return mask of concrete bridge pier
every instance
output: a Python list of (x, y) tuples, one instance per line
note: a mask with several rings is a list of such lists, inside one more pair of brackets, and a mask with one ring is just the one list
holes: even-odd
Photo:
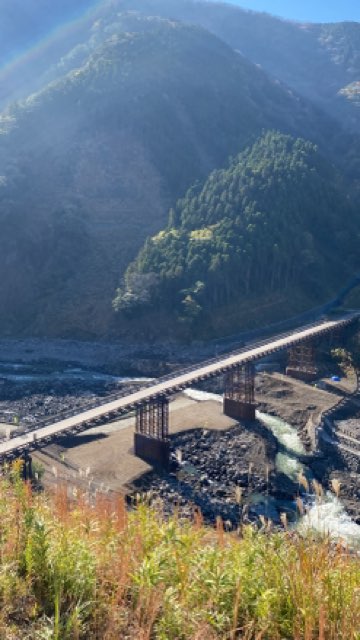
[(227, 373), (225, 379), (225, 384), (223, 408), (224, 414), (236, 420), (246, 420), (251, 421), (255, 420), (255, 413), (256, 409), (255, 398), (255, 370), (252, 363), (247, 363), (243, 366), (237, 366)]
[(306, 341), (293, 346), (289, 351), (288, 360), (288, 365), (286, 368), (286, 375), (305, 382), (310, 382), (316, 378), (318, 371), (316, 364), (316, 346), (314, 341)]
[(169, 438), (169, 403), (168, 399), (165, 395), (161, 395), (138, 406), (136, 412), (136, 429), (134, 437), (134, 447), (135, 455), (141, 458), (148, 463), (167, 468), (169, 464), (170, 449)]

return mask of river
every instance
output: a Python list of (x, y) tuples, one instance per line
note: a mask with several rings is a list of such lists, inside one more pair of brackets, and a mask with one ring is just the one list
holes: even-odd
[[(360, 545), (360, 526), (353, 521), (346, 512), (341, 502), (335, 495), (328, 491), (320, 500), (312, 493), (306, 494), (304, 499), (305, 513), (298, 521), (295, 526), (300, 530), (311, 528), (321, 533), (329, 534), (335, 538), (341, 538), (352, 544)], [(303, 474), (308, 480), (310, 485), (313, 478), (311, 470), (298, 459), (306, 453), (304, 447), (295, 427), (276, 417), (256, 411), (257, 417), (273, 434), (282, 447), (276, 456), (275, 465), (278, 472), (283, 473), (296, 482), (298, 481), (299, 474)], [(191, 389), (184, 393), (198, 401), (213, 400), (222, 403), (222, 396)]]
[[(96, 371), (65, 365), (54, 371), (51, 367), (44, 365), (35, 366), (29, 364), (2, 362), (0, 366), (0, 379), (19, 384), (32, 383), (45, 383), (51, 386), (52, 382), (74, 383), (81, 382), (82, 386), (95, 383), (108, 383), (119, 384), (139, 382), (147, 382), (149, 378), (133, 378), (107, 375)], [(360, 545), (360, 526), (353, 522), (346, 512), (340, 500), (329, 491), (319, 501), (311, 492), (305, 496), (305, 513), (296, 524), (298, 529), (312, 528), (323, 533), (328, 533), (333, 536)], [(277, 470), (296, 482), (301, 472), (311, 484), (312, 476), (311, 470), (298, 459), (306, 453), (296, 429), (279, 418), (257, 412), (257, 417), (273, 434), (281, 446), (281, 450), (276, 455), (275, 465)], [(188, 389), (185, 394), (198, 401), (213, 400), (222, 403), (222, 396), (193, 389)], [(263, 501), (265, 496), (260, 496)]]
[(40, 364), (36, 365), (19, 363), (0, 362), (0, 380), (5, 380), (16, 383), (40, 383), (63, 382), (71, 383), (80, 381), (84, 383), (109, 382), (119, 383), (144, 382), (150, 381), (153, 378), (137, 377), (116, 376), (99, 372), (95, 370), (68, 365), (63, 364), (56, 369), (52, 365)]

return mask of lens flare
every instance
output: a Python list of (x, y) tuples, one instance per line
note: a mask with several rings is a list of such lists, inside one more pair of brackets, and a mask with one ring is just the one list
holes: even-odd
[(95, 19), (100, 8), (104, 6), (103, 0), (96, 0), (86, 7), (86, 9), (74, 16), (52, 27), (46, 34), (26, 48), (15, 53), (13, 51), (8, 58), (4, 60), (0, 67), (0, 84), (4, 84), (9, 79), (28, 65), (35, 62), (46, 54), (56, 42), (76, 34), (81, 24), (91, 19)]

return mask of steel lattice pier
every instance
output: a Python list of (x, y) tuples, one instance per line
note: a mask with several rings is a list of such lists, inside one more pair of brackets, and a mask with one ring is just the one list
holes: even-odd
[(231, 371), (227, 373), (225, 379), (224, 402), (224, 413), (230, 417), (236, 419), (255, 420), (255, 369), (253, 363), (246, 363), (244, 367), (238, 366), (234, 367)]
[(286, 369), (286, 374), (305, 381), (309, 381), (316, 377), (318, 370), (316, 363), (316, 346), (314, 341), (299, 344), (293, 347), (289, 350), (288, 365)]
[(136, 429), (134, 441), (135, 454), (151, 464), (158, 464), (166, 467), (169, 462), (169, 400), (165, 395), (161, 395), (141, 405), (136, 409)]

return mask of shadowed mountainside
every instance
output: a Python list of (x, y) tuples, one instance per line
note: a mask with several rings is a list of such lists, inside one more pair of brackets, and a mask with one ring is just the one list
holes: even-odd
[(124, 26), (90, 54), (83, 65), (7, 111), (1, 117), (0, 177), (1, 185), (0, 293), (4, 310), (0, 320), (2, 334), (21, 334), (88, 337), (105, 335), (117, 330), (110, 301), (122, 274), (147, 237), (165, 225), (168, 207), (197, 179), (203, 179), (213, 169), (224, 164), (229, 156), (237, 153), (265, 129), (274, 128), (314, 140), (333, 153), (342, 136), (334, 124), (312, 105), (279, 83), (214, 36), (199, 28), (157, 19), (135, 17), (136, 31), (124, 33)]

